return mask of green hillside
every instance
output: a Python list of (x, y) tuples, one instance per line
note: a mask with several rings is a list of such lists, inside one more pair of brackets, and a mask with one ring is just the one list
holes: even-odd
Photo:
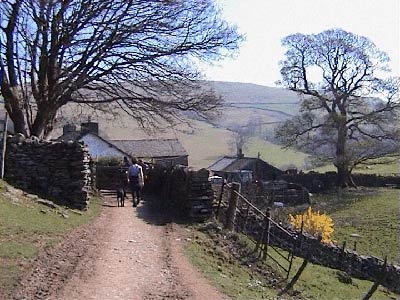
[(255, 121), (258, 123), (280, 123), (298, 112), (298, 103), (299, 99), (297, 94), (286, 89), (270, 87), (247, 83), (240, 83), (212, 81), (203, 84), (213, 89), (217, 95), (222, 97), (224, 104), (222, 116), (217, 120), (216, 125), (223, 127), (232, 127), (236, 124), (244, 126), (251, 121)]
[(291, 149), (283, 149), (278, 145), (262, 140), (258, 138), (251, 138), (245, 148), (245, 155), (253, 157), (257, 157), (258, 153), (260, 153), (260, 158), (275, 166), (279, 168), (286, 169), (288, 166), (293, 165), (300, 169), (304, 168), (304, 159), (308, 156), (301, 152), (295, 151)]

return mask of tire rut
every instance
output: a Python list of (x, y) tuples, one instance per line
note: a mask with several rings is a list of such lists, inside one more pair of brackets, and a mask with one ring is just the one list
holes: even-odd
[(191, 298), (192, 294), (186, 286), (182, 283), (182, 279), (178, 269), (174, 266), (174, 260), (172, 250), (171, 240), (173, 236), (174, 227), (172, 223), (169, 223), (164, 226), (164, 231), (162, 243), (163, 249), (163, 255), (162, 259), (163, 263), (162, 270), (161, 268), (164, 278), (164, 283), (156, 288), (157, 292), (151, 292), (144, 296), (144, 300), (153, 300), (166, 299), (183, 300)]
[(125, 300), (152, 300), (171, 299), (178, 300), (229, 299), (210, 286), (206, 280), (196, 271), (182, 252), (186, 231), (175, 223), (167, 222), (165, 216), (152, 210), (146, 201), (133, 209), (131, 204), (121, 208), (116, 207), (116, 201), (113, 197), (107, 196), (100, 216), (90, 224), (85, 225), (73, 231), (58, 244), (40, 254), (22, 280), (18, 289), (13, 295), (12, 300), (75, 300), (79, 299), (98, 300), (118, 299)]
[(75, 231), (68, 235), (63, 241), (53, 248), (44, 250), (33, 262), (31, 269), (22, 279), (19, 287), (11, 297), (15, 300), (27, 300), (34, 299), (38, 300), (47, 299), (62, 288), (76, 268), (81, 259), (85, 256), (90, 243), (89, 238), (90, 235), (88, 226)]

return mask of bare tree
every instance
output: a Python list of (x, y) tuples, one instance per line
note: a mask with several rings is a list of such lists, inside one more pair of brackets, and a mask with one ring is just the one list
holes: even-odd
[(220, 100), (211, 93), (197, 88), (196, 81), (201, 77), (195, 66), (200, 61), (212, 61), (227, 55), (237, 48), (241, 38), (236, 29), (222, 20), (219, 12), (212, 0), (173, 0), (169, 1), (151, 0), (4, 0), (0, 2), (1, 17), (0, 47), (1, 94), (17, 132), (44, 137), (50, 132), (58, 109), (69, 102), (80, 103), (94, 107), (119, 107), (136, 119), (141, 125), (154, 123), (157, 116), (169, 122), (180, 116), (179, 111), (193, 111), (205, 115), (220, 105)]
[[(398, 155), (399, 130), (397, 126), (399, 118), (398, 80), (383, 80), (376, 76), (379, 72), (388, 70), (387, 63), (389, 59), (385, 53), (381, 51), (368, 39), (339, 29), (332, 29), (313, 35), (296, 34), (288, 36), (283, 39), (283, 45), (287, 47), (286, 58), (281, 63), (282, 84), (301, 95), (301, 109), (300, 114), (285, 122), (277, 131), (277, 136), (283, 141), (285, 146), (294, 146), (312, 153), (322, 160), (329, 161), (334, 164), (338, 172), (337, 184), (344, 187), (352, 184), (351, 172), (357, 164), (369, 162), (378, 158)], [(379, 95), (382, 99), (370, 98), (371, 95)]]

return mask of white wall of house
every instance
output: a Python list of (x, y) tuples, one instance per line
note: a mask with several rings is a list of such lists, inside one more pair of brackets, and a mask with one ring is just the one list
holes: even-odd
[(81, 138), (80, 141), (83, 141), (86, 146), (88, 147), (89, 151), (90, 154), (93, 159), (105, 157), (115, 157), (122, 158), (126, 155), (124, 153), (120, 151), (116, 148), (107, 143), (95, 135), (88, 133)]

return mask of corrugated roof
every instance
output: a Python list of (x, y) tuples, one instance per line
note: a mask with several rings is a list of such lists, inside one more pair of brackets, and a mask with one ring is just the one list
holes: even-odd
[(238, 158), (234, 157), (223, 157), (217, 161), (206, 169), (216, 172), (220, 171), (224, 171), (224, 169), (228, 167), (231, 164)]
[(207, 168), (208, 170), (216, 172), (233, 172), (241, 170), (252, 170), (252, 168), (251, 163), (255, 161), (259, 161), (273, 169), (278, 172), (282, 171), (275, 167), (260, 159), (256, 158), (245, 157), (241, 158), (235, 157), (223, 157)]
[(145, 158), (165, 157), (188, 156), (187, 152), (179, 141), (178, 139), (145, 139), (143, 140), (111, 140), (110, 142), (127, 153), (134, 157)]
[(233, 162), (224, 169), (225, 172), (232, 172), (240, 170), (244, 170), (248, 169), (250, 170), (252, 169), (247, 167), (249, 163), (250, 163), (254, 160), (258, 160), (255, 158), (236, 158)]

